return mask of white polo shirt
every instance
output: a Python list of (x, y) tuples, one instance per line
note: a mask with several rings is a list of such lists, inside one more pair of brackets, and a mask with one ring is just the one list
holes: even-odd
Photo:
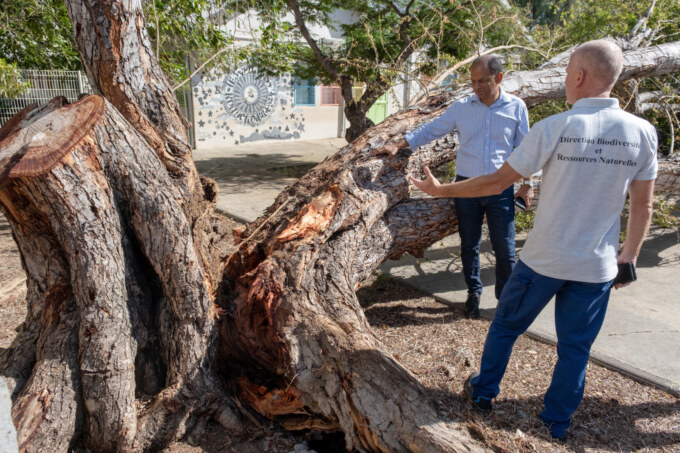
[(508, 157), (508, 164), (526, 178), (543, 168), (540, 200), (532, 230), (520, 254), (520, 259), (534, 271), (547, 276), (567, 280), (596, 283), (606, 282), (614, 278), (617, 272), (616, 260), (619, 246), (620, 216), (631, 180), (655, 180), (657, 171), (657, 136), (654, 127), (646, 121), (622, 110), (615, 98), (587, 98), (576, 101), (571, 110), (547, 118), (535, 124), (518, 148)]

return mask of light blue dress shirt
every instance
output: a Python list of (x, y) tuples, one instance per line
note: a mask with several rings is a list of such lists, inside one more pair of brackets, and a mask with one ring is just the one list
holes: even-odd
[(499, 98), (488, 108), (475, 94), (456, 102), (446, 109), (442, 115), (405, 136), (410, 148), (414, 149), (457, 130), (460, 147), (457, 153), (456, 164), (456, 171), (458, 175), (466, 177), (475, 177), (493, 173), (502, 166), (515, 147), (519, 145), (529, 130), (528, 112), (525, 103), (519, 98), (505, 92), (501, 89)]

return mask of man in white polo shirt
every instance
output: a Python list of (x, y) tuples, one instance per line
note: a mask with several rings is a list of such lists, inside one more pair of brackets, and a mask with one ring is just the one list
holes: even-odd
[[(583, 395), (586, 369), (591, 346), (601, 328), (618, 263), (635, 263), (652, 216), (654, 182), (657, 170), (655, 129), (648, 122), (622, 110), (610, 93), (622, 69), (623, 59), (621, 49), (610, 41), (601, 40), (584, 43), (571, 55), (565, 80), (567, 101), (573, 105), (572, 109), (538, 122), (503, 166), (495, 173), (457, 183), (440, 185), (427, 168), (424, 182), (411, 178), (414, 184), (426, 193), (436, 196), (463, 197), (495, 193), (515, 181), (543, 170), (541, 197), (534, 224), (509, 281), (504, 289), (486, 340), (479, 373), (473, 373), (466, 382), (464, 390), (476, 407), (485, 412), (492, 410), (491, 400), (497, 395), (516, 338), (526, 330), (552, 297), (556, 298), (555, 313), (558, 357), (551, 384), (544, 397), (545, 408), (540, 417), (555, 438), (562, 438)], [(625, 242), (619, 254), (620, 215), (628, 193), (630, 200), (630, 211)], [(613, 285), (618, 289), (630, 283)]]

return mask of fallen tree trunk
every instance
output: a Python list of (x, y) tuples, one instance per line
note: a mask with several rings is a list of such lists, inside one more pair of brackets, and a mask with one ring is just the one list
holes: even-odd
[[(420, 251), (432, 242), (456, 230), (451, 200), (418, 200), (399, 205), (410, 191), (404, 175), (420, 168), (435, 156), (428, 154), (404, 156), (388, 164), (370, 155), (371, 142), (377, 145), (385, 128), (366, 133), (356, 142), (320, 165), (281, 195), (272, 207), (273, 213), (244, 230), (239, 253), (233, 256), (226, 270), (225, 280), (232, 283), (223, 294), (219, 303), (230, 314), (221, 325), (224, 355), (251, 368), (264, 368), (268, 376), (296, 398), (290, 398), (289, 413), (279, 406), (277, 419), (286, 425), (286, 415), (292, 416), (297, 425), (299, 412), (321, 415), (327, 429), (343, 429), (348, 448), (382, 452), (401, 451), (458, 451), (475, 447), (475, 442), (457, 425), (443, 423), (430, 405), (421, 386), (374, 337), (354, 293), (366, 277), (384, 260), (407, 251)], [(414, 115), (388, 118), (386, 129), (403, 129), (413, 123)], [(424, 211), (430, 213), (417, 221), (414, 216)], [(316, 426), (310, 419), (307, 426)]]
[[(9, 131), (2, 129), (0, 199), (26, 261), (29, 284), (29, 316), (19, 336), (3, 359), (3, 373), (13, 378), (14, 415), (24, 451), (64, 451), (78, 441), (98, 451), (149, 449), (181, 436), (204, 416), (211, 415), (234, 429), (237, 425), (213, 366), (217, 362), (224, 377), (234, 377), (235, 371), (248, 377), (231, 380), (242, 402), (291, 429), (343, 430), (348, 448), (370, 451), (456, 451), (482, 448), (458, 425), (440, 420), (419, 384), (374, 338), (354, 294), (357, 287), (381, 262), (408, 252), (418, 255), (432, 243), (456, 231), (455, 209), (450, 199), (410, 198), (405, 175), (420, 172), (424, 164), (436, 165), (456, 155), (452, 147), (405, 152), (390, 162), (369, 154), (391, 136), (384, 133), (411, 128), (427, 108), (407, 111), (390, 119), (320, 165), (281, 195), (268, 214), (242, 232), (239, 251), (228, 260), (218, 293), (220, 308), (216, 309), (189, 239), (190, 229), (169, 174), (156, 154), (103, 99), (93, 96), (67, 107), (60, 98), (44, 109), (30, 110)], [(226, 312), (218, 340), (212, 321), (218, 312)], [(669, 163), (659, 173), (677, 178), (677, 164)], [(147, 403), (135, 404), (135, 391)], [(441, 100), (431, 98), (430, 110)]]
[[(391, 223), (383, 218), (386, 209), (408, 195), (401, 164), (384, 170), (382, 160), (366, 155), (360, 146), (317, 169), (329, 178), (306, 177), (312, 194), (299, 193), (298, 204), (304, 207), (292, 223), (283, 209), (269, 219), (277, 227), (258, 231), (272, 243), (256, 245), (260, 259), (249, 253), (253, 240), (243, 242), (243, 252), (231, 257), (220, 292), (222, 309), (214, 308), (208, 281), (192, 245), (191, 227), (179, 201), (183, 198), (157, 154), (102, 97), (90, 96), (70, 106), (55, 102), (51, 109), (23, 112), (24, 118), (3, 129), (1, 201), (21, 249), (43, 264), (50, 255), (57, 255), (55, 269), (27, 269), (31, 282), (44, 289), (52, 271), (62, 269), (54, 288), (28, 298), (37, 314), (25, 327), (39, 327), (40, 338), (20, 336), (13, 346), (34, 341), (33, 360), (25, 364), (17, 354), (9, 354), (2, 369), (20, 368), (23, 380), (14, 380), (14, 414), (23, 451), (39, 451), (49, 444), (64, 452), (75, 443), (97, 451), (144, 450), (184, 435), (204, 414), (223, 419), (224, 425), (235, 425), (223, 387), (213, 368), (218, 341), (213, 321), (221, 309), (230, 313), (221, 327), (221, 368), (235, 359), (257, 370), (272, 369), (271, 382), (288, 381), (287, 391), (295, 395), (297, 421), (281, 422), (290, 427), (313, 427), (346, 431), (348, 447), (371, 451), (455, 451), (482, 448), (459, 426), (439, 420), (419, 383), (373, 338), (353, 291), (386, 257), (418, 248), (455, 229), (455, 222), (444, 231), (440, 224), (453, 217), (451, 201), (419, 200), (412, 209), (432, 209), (430, 205), (442, 205), (420, 226), (397, 209)], [(366, 246), (364, 237), (396, 227), (411, 233), (385, 247), (377, 236)], [(32, 226), (42, 232), (49, 246), (27, 251), (35, 237), (24, 238), (28, 213), (32, 213)], [(247, 395), (253, 384), (240, 380), (240, 398), (258, 408), (263, 404)], [(290, 320), (282, 312), (303, 320), (289, 335)], [(58, 407), (62, 432), (50, 430)], [(375, 177), (392, 189), (376, 192)], [(410, 159), (411, 165), (422, 166), (429, 156)], [(412, 118), (393, 120), (406, 127)], [(57, 375), (51, 357), (59, 356)], [(70, 402), (70, 412), (57, 402)], [(38, 380), (44, 367), (51, 372)], [(280, 406), (280, 415), (290, 410)], [(381, 244), (380, 254), (372, 247)]]
[[(548, 100), (565, 98), (564, 83), (567, 63), (571, 54), (576, 48), (572, 48), (535, 69), (523, 71), (511, 72), (504, 75), (502, 86), (504, 90), (523, 99), (529, 107)], [(624, 63), (623, 70), (619, 78), (619, 82), (629, 80), (663, 75), (680, 71), (680, 41), (676, 41), (653, 46), (640, 48), (624, 51)], [(466, 87), (441, 94), (454, 101), (468, 95), (472, 94), (472, 90)], [(420, 93), (409, 103), (413, 105), (423, 100), (424, 94)]]

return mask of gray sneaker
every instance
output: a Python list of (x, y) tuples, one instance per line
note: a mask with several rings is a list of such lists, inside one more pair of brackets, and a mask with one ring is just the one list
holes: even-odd
[(464, 383), (463, 392), (466, 398), (470, 400), (474, 408), (481, 412), (483, 415), (487, 415), (491, 413), (493, 409), (493, 405), (491, 399), (479, 396), (479, 397), (473, 399), (472, 395), (473, 395), (474, 388), (471, 383), (471, 380), (476, 377), (479, 376), (479, 372), (474, 372), (470, 374)]

